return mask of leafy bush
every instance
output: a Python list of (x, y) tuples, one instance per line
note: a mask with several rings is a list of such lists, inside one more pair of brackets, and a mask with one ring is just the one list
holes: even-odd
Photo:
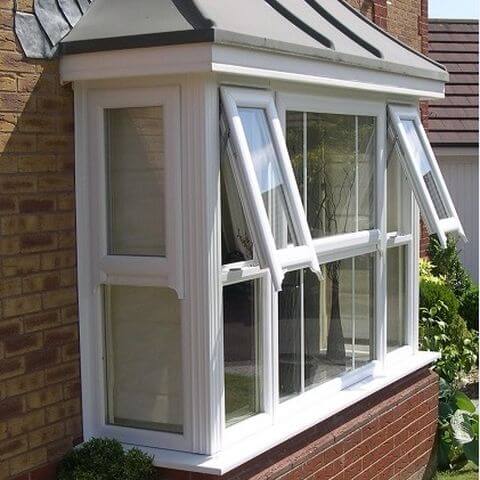
[(452, 318), (458, 314), (459, 306), (459, 302), (455, 295), (449, 286), (443, 283), (431, 281), (428, 277), (422, 277), (420, 281), (420, 307), (430, 310), (432, 308), (438, 306), (439, 302), (442, 302), (448, 309), (439, 309), (438, 315), (446, 314), (444, 320), (448, 320), (448, 317)]
[(472, 281), (468, 273), (465, 269), (458, 255), (457, 243), (453, 236), (449, 235), (446, 249), (442, 248), (436, 236), (432, 235), (427, 250), (427, 252), (432, 264), (432, 273), (438, 277), (443, 277), (453, 291), (457, 298), (461, 298), (472, 286)]
[(441, 300), (437, 304), (429, 309), (425, 308), (420, 308), (419, 342), (420, 341), (420, 349), (441, 352), (441, 357), (436, 363), (434, 368), (441, 378), (455, 385), (460, 385), (464, 379), (476, 366), (478, 355), (477, 334), (468, 329), (464, 320), (457, 314), (450, 315), (449, 309)]
[(465, 394), (452, 388), (446, 381), (440, 378), (439, 421), (439, 425), (438, 464), (440, 469), (457, 469), (462, 468), (469, 460), (478, 466), (478, 460), (479, 418), (475, 406)]
[(459, 309), (459, 313), (465, 320), (467, 324), (470, 329), (479, 330), (479, 290), (478, 286), (476, 286), (471, 288), (463, 295)]
[(433, 272), (434, 266), (431, 261), (425, 258), (421, 258), (419, 264), (419, 274), (421, 278), (427, 281), (434, 283), (438, 283), (445, 284), (445, 279), (443, 276), (437, 277)]
[(133, 449), (125, 452), (122, 446), (118, 441), (109, 439), (99, 439), (93, 438), (65, 456), (59, 467), (57, 480), (151, 480), (153, 477), (153, 471), (152, 458), (137, 449)]

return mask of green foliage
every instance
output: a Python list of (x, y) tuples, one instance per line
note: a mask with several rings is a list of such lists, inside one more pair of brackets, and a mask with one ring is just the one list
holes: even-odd
[(430, 308), (420, 308), (420, 314), (419, 337), (421, 350), (435, 351), (441, 353), (441, 357), (436, 363), (434, 368), (441, 378), (455, 385), (460, 384), (467, 374), (473, 370), (477, 363), (478, 353), (477, 334), (468, 329), (464, 320), (457, 314), (451, 315), (445, 303), (439, 301), (437, 305)]
[(421, 257), (419, 264), (419, 273), (421, 278), (427, 281), (434, 283), (438, 283), (445, 284), (445, 280), (444, 276), (438, 277), (433, 273), (434, 266), (430, 260)]
[(443, 249), (435, 236), (431, 235), (427, 252), (432, 263), (432, 273), (438, 277), (444, 277), (446, 282), (450, 287), (456, 296), (460, 299), (472, 286), (472, 281), (469, 275), (463, 266), (458, 254), (456, 239), (450, 235), (448, 236), (447, 247)]
[(151, 480), (153, 476), (152, 458), (137, 449), (133, 449), (127, 452), (125, 452), (122, 446), (118, 441), (109, 439), (99, 439), (93, 438), (65, 456), (59, 467), (57, 480)]
[(440, 469), (445, 470), (452, 470), (462, 468), (470, 461), (478, 466), (478, 458), (479, 420), (478, 413), (475, 406), (465, 394), (455, 389), (444, 380), (440, 379), (439, 424), (438, 464)]
[(447, 308), (445, 309), (440, 309), (438, 313), (440, 315), (445, 314), (445, 320), (458, 314), (459, 306), (459, 302), (455, 295), (448, 285), (438, 282), (431, 281), (428, 277), (422, 277), (420, 281), (420, 307), (430, 310), (432, 308), (438, 306), (441, 301)]
[(459, 313), (465, 320), (467, 324), (470, 329), (479, 330), (479, 290), (478, 286), (473, 286), (463, 295), (459, 309)]

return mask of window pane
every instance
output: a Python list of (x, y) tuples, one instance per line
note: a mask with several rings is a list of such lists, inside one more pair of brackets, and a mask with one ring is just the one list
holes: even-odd
[(411, 191), (400, 158), (401, 152), (399, 148), (393, 144), (391, 135), (389, 135), (387, 169), (387, 232), (397, 232), (402, 235), (411, 233)]
[(108, 402), (107, 421), (111, 424), (138, 428), (181, 433), (183, 418), (181, 343), (181, 322), (180, 303), (174, 291), (167, 288), (119, 286), (107, 286), (105, 290), (106, 338)]
[(301, 344), (302, 312), (301, 279), (304, 272), (298, 271), (286, 273), (282, 286), (282, 290), (278, 296), (278, 322), (279, 376), (279, 395), (281, 400), (285, 400), (294, 395), (301, 392)]
[(374, 117), (359, 117), (346, 115), (287, 112), (287, 136), (288, 146), (297, 180), (306, 209), (311, 232), (313, 238), (374, 228), (375, 222), (374, 179), (376, 147), (376, 130)]
[(108, 202), (108, 253), (114, 255), (165, 256), (165, 200), (164, 193), (165, 171), (163, 117), (163, 107), (140, 107), (134, 108), (107, 109), (105, 113)]
[(368, 363), (374, 356), (373, 340), (374, 336), (374, 282), (373, 255), (365, 255), (326, 264), (323, 268), (325, 280), (320, 282), (311, 272), (305, 271), (304, 297), (305, 307), (305, 388), (317, 385)]
[(268, 216), (277, 248), (283, 248), (292, 243), (298, 246), (298, 242), (294, 237), (291, 218), (287, 207), (285, 189), (285, 182), (279, 166), (277, 155), (274, 146), (265, 111), (259, 108), (238, 108), (239, 114), (247, 140), (250, 151), (257, 180)]
[(440, 219), (448, 218), (446, 207), (442, 200), (431, 166), (420, 138), (414, 120), (402, 120), (401, 123), (410, 142), (410, 147), (413, 152), (413, 158), (415, 162), (415, 167), (421, 174), (436, 210), (437, 214)]
[(387, 346), (387, 350), (390, 351), (407, 344), (406, 338), (406, 330), (407, 324), (406, 320), (407, 310), (407, 291), (406, 268), (407, 247), (404, 246), (400, 247), (387, 249)]
[(225, 125), (225, 121), (222, 115), (221, 124), (221, 195), (222, 215), (221, 219), (222, 227), (222, 263), (226, 264), (241, 261), (251, 260), (253, 257), (253, 245), (238, 191), (231, 164), (231, 156), (233, 155), (232, 146), (228, 137), (228, 130)]
[(262, 370), (259, 351), (260, 324), (256, 291), (259, 287), (254, 280), (223, 287), (224, 329), (224, 361), (225, 383), (225, 413), (227, 426), (238, 422), (258, 413), (261, 407), (261, 384)]

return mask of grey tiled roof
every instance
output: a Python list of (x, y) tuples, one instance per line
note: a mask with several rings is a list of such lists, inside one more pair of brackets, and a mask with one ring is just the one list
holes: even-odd
[(90, 3), (94, 0), (34, 0), (34, 6), (33, 13), (15, 12), (15, 32), (25, 54), (29, 58), (52, 58), (56, 53), (60, 42), (71, 30), (88, 10)]
[(478, 32), (478, 22), (469, 20), (430, 20), (429, 25), (429, 43), (430, 57), (444, 64), (450, 73), (450, 81), (446, 84), (445, 99), (429, 102), (429, 139), (433, 145), (442, 146), (464, 146), (478, 145), (478, 78), (478, 47), (479, 43)]

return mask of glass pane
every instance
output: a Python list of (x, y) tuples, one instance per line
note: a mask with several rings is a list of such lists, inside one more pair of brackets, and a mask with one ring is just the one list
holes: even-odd
[(261, 405), (261, 382), (262, 372), (259, 348), (260, 340), (259, 336), (260, 328), (259, 314), (256, 299), (258, 286), (254, 280), (223, 287), (224, 337), (225, 405), (226, 425), (231, 425), (254, 415), (260, 411)]
[(387, 228), (388, 232), (397, 232), (402, 235), (411, 233), (411, 191), (400, 158), (401, 152), (398, 146), (394, 146), (391, 135), (389, 135), (387, 167)]
[(240, 199), (237, 186), (232, 169), (231, 162), (233, 154), (232, 146), (228, 137), (228, 130), (225, 126), (225, 121), (222, 115), (221, 124), (221, 197), (222, 215), (221, 219), (222, 227), (222, 263), (225, 264), (249, 260), (253, 259), (253, 244), (242, 205)]
[(173, 290), (166, 288), (149, 287), (107, 286), (105, 290), (107, 387), (108, 391), (107, 422), (111, 424), (144, 429), (181, 433), (183, 420), (181, 319), (180, 302)]
[(441, 197), (439, 189), (432, 171), (431, 166), (420, 138), (414, 120), (402, 120), (401, 122), (404, 129), (414, 156), (413, 159), (415, 167), (423, 179), (432, 201), (435, 207), (437, 214), (440, 219), (448, 218), (447, 210)]
[(297, 180), (307, 213), (307, 217), (313, 238), (374, 228), (375, 222), (374, 180), (376, 148), (376, 130), (374, 117), (358, 117), (346, 115), (287, 112), (287, 136), (288, 146)]
[(305, 271), (304, 297), (305, 311), (305, 388), (315, 386), (368, 363), (374, 357), (374, 282), (373, 255), (365, 255), (357, 257), (329, 263), (323, 267), (325, 280), (321, 282), (310, 271)]
[(140, 107), (134, 108), (107, 109), (105, 113), (108, 202), (108, 253), (114, 255), (165, 256), (165, 199), (164, 194), (165, 171), (163, 117), (163, 107)]
[(279, 376), (279, 395), (281, 400), (285, 400), (292, 396), (301, 392), (301, 342), (302, 314), (301, 279), (303, 272), (297, 271), (286, 273), (282, 286), (282, 290), (278, 296), (278, 322)]
[(294, 237), (292, 222), (286, 203), (285, 182), (279, 166), (276, 152), (274, 146), (265, 111), (259, 108), (239, 108), (238, 110), (250, 151), (257, 180), (268, 216), (277, 248), (283, 248), (292, 243), (298, 246), (298, 242)]
[(407, 247), (404, 246), (400, 247), (387, 249), (387, 351), (391, 351), (399, 347), (407, 344), (407, 335), (406, 330), (407, 324), (406, 320), (407, 310), (407, 290), (406, 267)]

